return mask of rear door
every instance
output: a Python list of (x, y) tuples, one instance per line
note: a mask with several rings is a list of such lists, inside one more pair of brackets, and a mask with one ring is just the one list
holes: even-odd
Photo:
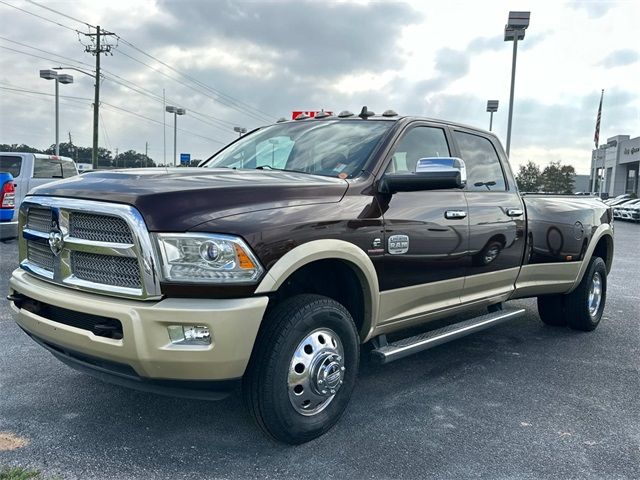
[[(458, 305), (464, 282), (465, 268), (465, 257), (468, 246), (467, 202), (463, 191), (458, 189), (412, 192), (399, 192), (389, 196), (381, 196), (379, 201), (383, 212), (385, 235), (384, 246), (383, 274), (380, 279), (381, 298), (380, 303), (381, 322), (392, 322), (411, 319), (427, 312)], [(426, 157), (447, 157), (451, 155), (451, 138), (446, 127), (424, 123), (418, 123), (409, 126), (396, 143), (384, 169), (384, 173), (414, 172), (418, 159)]]
[(463, 303), (499, 295), (512, 291), (521, 266), (525, 244), (525, 219), (524, 206), (517, 189), (501, 146), (493, 136), (486, 135), (470, 130), (454, 128), (453, 135), (458, 155), (465, 162), (467, 171), (467, 185), (465, 191), (469, 214), (469, 254), (463, 293), (461, 299)]
[(23, 155), (17, 154), (5, 154), (0, 156), (0, 172), (8, 172), (14, 177), (15, 195), (15, 205), (14, 220), (17, 219), (19, 205), (26, 194), (27, 185), (25, 185), (25, 177), (28, 182), (28, 172), (26, 175), (27, 166)]

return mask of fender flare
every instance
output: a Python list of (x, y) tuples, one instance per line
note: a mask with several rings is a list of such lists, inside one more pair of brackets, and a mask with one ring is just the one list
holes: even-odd
[[(613, 229), (611, 225), (607, 224), (602, 224), (596, 229), (588, 246), (583, 259), (576, 279), (573, 285), (567, 293), (570, 293), (576, 289), (582, 280), (595, 250), (596, 246), (601, 239), (608, 236), (611, 240), (611, 245), (613, 249)], [(608, 254), (610, 258), (604, 259), (607, 264), (608, 273), (609, 273), (613, 256), (613, 250)]]
[(379, 287), (377, 274), (372, 261), (364, 251), (355, 245), (347, 241), (332, 239), (322, 239), (308, 242), (294, 248), (281, 257), (267, 272), (255, 291), (256, 294), (276, 292), (292, 274), (302, 267), (315, 261), (327, 259), (336, 259), (344, 261), (354, 270), (360, 281), (364, 296), (364, 318), (360, 333), (361, 340), (365, 342), (369, 339), (376, 325), (379, 311)]

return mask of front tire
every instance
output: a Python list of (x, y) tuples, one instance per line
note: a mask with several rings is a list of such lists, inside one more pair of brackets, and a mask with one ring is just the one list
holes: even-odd
[(300, 444), (318, 437), (327, 432), (340, 418), (346, 408), (355, 384), (359, 360), (359, 339), (355, 324), (349, 312), (340, 303), (320, 295), (303, 294), (286, 299), (267, 314), (243, 383), (244, 397), (250, 412), (262, 430), (274, 439), (291, 444)]

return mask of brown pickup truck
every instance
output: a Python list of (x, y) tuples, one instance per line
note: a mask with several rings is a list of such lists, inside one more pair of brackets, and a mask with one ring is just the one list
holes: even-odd
[[(597, 198), (519, 194), (502, 146), (492, 133), (448, 122), (397, 115), (389, 111), (378, 117), (364, 108), (359, 116), (348, 112), (274, 124), (248, 133), (211, 157), (198, 168), (98, 171), (43, 186), (31, 192), (19, 209), (19, 267), (11, 276), (9, 298), (17, 323), (32, 338), (68, 365), (116, 384), (167, 394), (200, 398), (219, 398), (240, 385), (249, 409), (264, 432), (286, 443), (302, 443), (323, 434), (337, 422), (349, 401), (357, 377), (361, 345), (368, 343), (374, 360), (385, 363), (514, 318), (525, 312), (504, 304), (515, 298), (536, 297), (542, 322), (586, 331), (595, 329), (602, 317), (613, 254), (612, 211)], [(443, 319), (484, 308), (483, 315), (455, 323)]]

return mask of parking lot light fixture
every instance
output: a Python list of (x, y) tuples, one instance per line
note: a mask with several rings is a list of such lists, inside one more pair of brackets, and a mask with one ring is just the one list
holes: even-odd
[(73, 83), (73, 76), (68, 74), (60, 74), (52, 69), (47, 70), (40, 70), (39, 77), (48, 80), (55, 80), (55, 155), (59, 156), (59, 84), (69, 84)]
[(530, 19), (530, 12), (522, 11), (509, 11), (508, 22), (505, 26), (504, 35), (504, 41), (513, 41), (513, 47), (512, 66), (508, 120), (506, 144), (506, 152), (508, 157), (510, 153), (511, 136), (514, 96), (515, 77), (517, 54), (517, 47), (518, 41), (523, 40), (525, 35), (525, 30), (528, 28)]
[(174, 114), (174, 166), (178, 166), (177, 153), (177, 115), (186, 115), (186, 109), (173, 106), (166, 106), (165, 108), (166, 112)]
[(486, 111), (491, 113), (490, 114), (490, 121), (489, 130), (492, 131), (493, 114), (498, 110), (499, 101), (497, 100), (488, 100), (487, 103)]
[(241, 127), (237, 126), (233, 128), (234, 132), (238, 133), (240, 137), (246, 133), (247, 131), (248, 130), (244, 127)]

